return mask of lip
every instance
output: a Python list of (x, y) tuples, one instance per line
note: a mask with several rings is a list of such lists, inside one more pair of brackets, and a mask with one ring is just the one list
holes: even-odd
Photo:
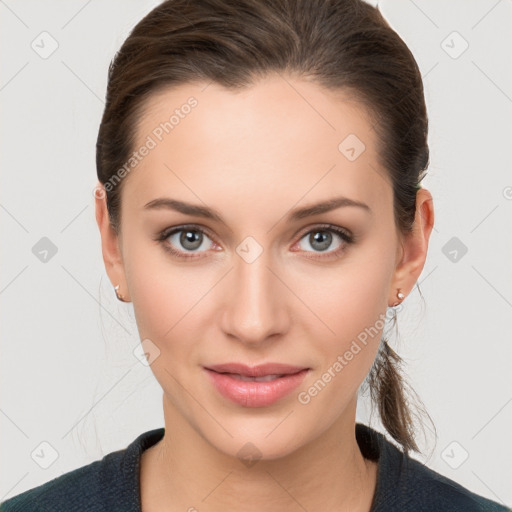
[(268, 375), (280, 375), (293, 374), (308, 368), (303, 366), (295, 366), (287, 364), (277, 363), (267, 363), (254, 366), (249, 366), (242, 363), (233, 362), (224, 364), (210, 365), (204, 368), (220, 373), (230, 373), (237, 374), (249, 377), (262, 377)]
[[(289, 394), (302, 383), (310, 369), (309, 368), (277, 363), (268, 363), (252, 367), (239, 363), (228, 363), (217, 365), (212, 365), (204, 368), (211, 382), (218, 392), (230, 401), (245, 407), (263, 407), (268, 406), (280, 400)], [(250, 381), (242, 380), (236, 375), (246, 377), (262, 377), (276, 375), (280, 376), (268, 381)]]

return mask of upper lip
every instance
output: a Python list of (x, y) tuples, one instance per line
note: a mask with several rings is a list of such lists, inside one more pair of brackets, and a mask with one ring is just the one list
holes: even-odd
[(221, 373), (231, 373), (249, 377), (262, 377), (268, 375), (279, 375), (294, 374), (309, 368), (279, 363), (267, 363), (255, 366), (250, 366), (240, 363), (224, 363), (226, 364), (221, 364), (205, 366), (206, 369)]

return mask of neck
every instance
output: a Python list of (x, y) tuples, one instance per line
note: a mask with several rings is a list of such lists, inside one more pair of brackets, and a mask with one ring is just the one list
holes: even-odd
[(141, 493), (143, 512), (157, 512), (161, 510), (198, 510), (209, 512), (232, 510), (247, 512), (265, 510), (270, 512), (283, 510), (369, 511), (375, 490), (377, 474), (377, 464), (363, 458), (355, 437), (355, 400), (342, 417), (318, 438), (286, 456), (271, 460), (262, 459), (244, 464), (239, 459), (220, 452), (194, 430), (183, 417), (166, 399), (164, 394), (165, 435), (160, 442), (143, 452), (141, 459)]

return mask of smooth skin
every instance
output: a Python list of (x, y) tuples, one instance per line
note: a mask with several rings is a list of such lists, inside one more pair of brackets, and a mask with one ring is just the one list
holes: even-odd
[[(292, 76), (271, 75), (236, 93), (213, 83), (184, 84), (151, 97), (137, 128), (138, 148), (161, 122), (194, 95), (198, 103), (125, 178), (122, 195), (121, 235), (117, 237), (110, 225), (103, 196), (96, 196), (96, 216), (101, 235), (103, 257), (109, 280), (133, 306), (141, 340), (148, 339), (161, 351), (150, 367), (163, 390), (165, 434), (161, 441), (143, 453), (141, 463), (142, 511), (149, 512), (194, 510), (203, 511), (369, 511), (376, 486), (377, 465), (362, 456), (355, 438), (357, 393), (376, 356), (382, 331), (367, 340), (358, 354), (306, 405), (298, 400), (298, 394), (311, 388), (367, 327), (376, 326), (396, 299), (398, 287), (407, 297), (417, 281), (424, 266), (434, 218), (432, 195), (424, 187), (418, 191), (414, 232), (403, 238), (394, 224), (392, 187), (376, 153), (376, 134), (363, 107), (345, 95)], [(312, 368), (300, 388), (269, 407), (249, 408), (227, 401), (211, 384), (202, 366), (234, 361), (254, 365), (269, 362), (280, 362)], [(146, 209), (143, 205), (162, 196), (217, 210), (223, 222), (166, 209)], [(290, 211), (340, 196), (365, 203), (372, 211), (349, 205), (291, 222), (288, 218)], [(154, 240), (162, 230), (187, 224), (205, 231), (195, 246), (179, 232), (160, 242)], [(352, 162), (337, 147), (351, 133), (365, 144), (365, 150)], [(263, 252), (249, 264), (236, 250), (247, 237), (253, 237)], [(238, 451), (250, 441), (262, 456), (250, 468), (237, 457)], [(347, 230), (356, 238), (352, 244), (321, 225), (327, 224)], [(170, 246), (190, 259), (171, 255), (164, 246)]]

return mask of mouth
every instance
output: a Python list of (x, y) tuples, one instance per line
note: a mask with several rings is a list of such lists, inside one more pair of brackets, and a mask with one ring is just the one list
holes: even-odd
[(297, 373), (301, 371), (309, 368), (302, 366), (291, 365), (282, 363), (267, 363), (254, 366), (250, 366), (242, 363), (233, 362), (235, 363), (228, 363), (205, 366), (206, 369), (225, 374), (238, 375), (242, 377), (276, 377), (280, 377)]
[(278, 363), (269, 363), (252, 367), (239, 363), (229, 363), (227, 364), (215, 365), (204, 367), (214, 388), (225, 398), (239, 405), (246, 407), (261, 407), (268, 406), (280, 400), (286, 396), (302, 382), (311, 368), (295, 366)]
[(283, 377), (288, 374), (274, 375), (267, 375), (259, 377), (252, 377), (244, 375), (236, 374), (237, 373), (220, 372), (221, 374), (226, 375), (235, 379), (248, 382), (267, 382), (272, 381), (278, 378)]

